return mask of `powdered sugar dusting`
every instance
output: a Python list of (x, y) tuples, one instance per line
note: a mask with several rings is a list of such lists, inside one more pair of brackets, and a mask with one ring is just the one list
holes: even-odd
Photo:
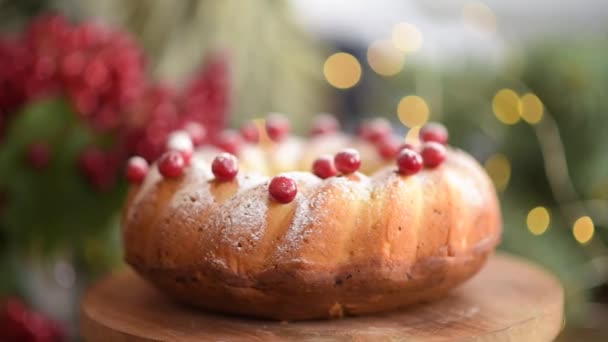
[(267, 227), (266, 220), (266, 216), (268, 208), (268, 178), (249, 174), (248, 176), (238, 176), (239, 188), (237, 193), (223, 203), (213, 216), (210, 223), (214, 227), (221, 227), (220, 235), (223, 243), (234, 248), (243, 249), (252, 249), (262, 237)]
[(301, 242), (313, 233), (313, 231), (325, 216), (329, 214), (328, 210), (322, 206), (323, 202), (321, 196), (315, 195), (311, 198), (300, 195), (296, 198), (297, 204), (292, 223), (287, 233), (283, 242), (279, 247), (279, 252), (287, 253), (293, 250), (299, 246)]
[(213, 197), (209, 190), (209, 185), (205, 180), (200, 182), (192, 183), (176, 192), (173, 196), (169, 204), (170, 209), (177, 212), (183, 211), (185, 214), (180, 216), (187, 220), (194, 220), (198, 215), (196, 214), (208, 208), (214, 201)]
[[(291, 227), (289, 229), (282, 244), (279, 248), (279, 253), (288, 253), (298, 248), (308, 238), (316, 231), (323, 231), (320, 223), (326, 221), (331, 212), (328, 208), (328, 202), (348, 200), (370, 200), (370, 193), (369, 178), (360, 174), (358, 180), (349, 179), (345, 177), (333, 177), (322, 181), (318, 180), (310, 185), (308, 194), (296, 197), (297, 205)], [(335, 193), (341, 193), (338, 199)]]

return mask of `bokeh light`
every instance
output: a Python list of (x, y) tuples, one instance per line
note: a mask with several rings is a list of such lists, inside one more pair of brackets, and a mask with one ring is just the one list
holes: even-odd
[(325, 61), (323, 70), (324, 76), (328, 83), (338, 89), (347, 89), (356, 85), (361, 78), (362, 71), (360, 63), (353, 55), (344, 52), (340, 52), (332, 55)]
[(257, 118), (252, 120), (257, 127), (258, 129), (258, 138), (259, 136), (258, 144), (262, 146), (269, 146), (276, 143), (268, 136), (265, 126), (265, 119), (263, 118)]
[(485, 162), (484, 166), (488, 174), (493, 182), (495, 186), (498, 191), (503, 191), (507, 186), (509, 182), (511, 175), (511, 164), (509, 160), (505, 155), (501, 154), (497, 154), (492, 156)]
[(530, 124), (537, 124), (542, 120), (544, 112), (543, 111), (543, 105), (540, 99), (535, 95), (531, 93), (527, 93), (521, 97), (520, 106), (521, 104), (521, 116), (524, 120)]
[(420, 140), (419, 139), (419, 134), (421, 127), (422, 126), (414, 126), (409, 129), (407, 133), (405, 138), (405, 142), (411, 144), (418, 144)]
[(493, 99), (492, 105), (493, 109), (495, 115), (498, 120), (505, 124), (512, 125), (517, 123), (520, 119), (520, 101), (519, 97), (516, 92), (510, 89), (502, 89), (496, 93)]
[(401, 122), (408, 127), (421, 126), (425, 124), (428, 120), (430, 115), (429, 107), (426, 102), (422, 97), (414, 95), (409, 95), (411, 96), (406, 96), (401, 99), (398, 105), (397, 110), (398, 117)]
[(416, 26), (408, 23), (403, 22), (398, 24), (393, 28), (392, 35), (392, 41), (394, 46), (401, 51), (406, 52), (414, 52), (420, 49), (422, 45), (423, 41), (423, 37), (421, 33)]
[(383, 76), (392, 76), (397, 74), (402, 70), (405, 60), (405, 56), (404, 52), (397, 49), (391, 40), (377, 40), (379, 41), (372, 42), (368, 48), (367, 53), (367, 57), (368, 63), (374, 72)]
[(528, 229), (533, 235), (541, 235), (546, 232), (550, 224), (550, 214), (547, 208), (540, 206), (535, 208), (534, 208), (528, 213), (526, 221)]
[(585, 244), (589, 242), (593, 237), (595, 228), (592, 219), (588, 216), (583, 216), (576, 220), (573, 226), (573, 233), (575, 240), (581, 244)]
[(496, 32), (496, 16), (492, 10), (486, 5), (478, 1), (469, 1), (464, 4), (462, 14), (465, 25), (479, 32), (487, 34), (492, 34)]

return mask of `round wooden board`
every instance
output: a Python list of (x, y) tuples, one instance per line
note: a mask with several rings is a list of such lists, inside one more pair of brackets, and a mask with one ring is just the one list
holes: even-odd
[(552, 341), (560, 331), (563, 320), (563, 289), (556, 279), (542, 270), (520, 259), (502, 254), (492, 257), (482, 271), (472, 279), (442, 300), (382, 315), (339, 319), (330, 321), (282, 322), (256, 320), (212, 314), (178, 305), (165, 297), (130, 270), (115, 274), (99, 283), (88, 292), (82, 303), (81, 332), (86, 341), (221, 341), (244, 340), (248, 341), (299, 340), (331, 341), (336, 340), (377, 341), (389, 340), (428, 341)]

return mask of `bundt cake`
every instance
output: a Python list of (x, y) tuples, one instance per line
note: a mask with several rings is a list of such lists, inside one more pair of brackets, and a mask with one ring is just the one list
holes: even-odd
[(150, 167), (142, 158), (132, 157), (127, 169), (127, 177), (132, 184), (123, 215), (123, 236), (125, 259), (136, 271), (166, 294), (186, 304), (218, 312), (281, 320), (317, 319), (381, 312), (440, 297), (476, 273), (499, 242), (501, 229), (500, 210), (493, 185), (479, 164), (468, 154), (447, 146), (447, 132), (441, 125), (433, 124), (421, 129), (419, 145), (402, 145), (381, 120), (368, 122), (355, 138), (337, 132), (335, 120), (324, 116), (316, 122), (309, 141), (288, 136), (288, 122), (274, 115), (266, 120), (266, 129), (258, 130), (255, 125), (246, 125), (239, 133), (227, 132), (214, 147), (207, 146), (194, 149), (185, 132), (178, 132), (170, 139), (168, 152)]

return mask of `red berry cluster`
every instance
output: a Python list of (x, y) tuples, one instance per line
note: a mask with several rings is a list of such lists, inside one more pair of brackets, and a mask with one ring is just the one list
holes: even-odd
[(227, 56), (223, 54), (217, 54), (208, 58), (204, 66), (196, 73), (191, 82), (180, 97), (180, 105), (182, 108), (182, 114), (179, 121), (181, 126), (189, 122), (196, 122), (206, 126), (210, 141), (214, 141), (218, 134), (228, 122), (227, 112), (229, 101), (230, 75), (227, 60)]
[[(260, 138), (260, 132), (258, 126), (254, 121), (250, 121), (242, 126), (239, 131), (240, 135), (238, 140), (234, 137), (230, 137), (229, 141), (220, 141), (219, 147), (231, 153), (238, 153), (243, 141), (254, 144), (259, 142)], [(289, 136), (290, 130), (290, 124), (287, 118), (283, 115), (279, 113), (270, 113), (266, 118), (264, 123), (267, 136), (273, 141), (278, 143), (284, 141)], [(231, 146), (226, 147), (226, 143)]]
[(395, 159), (400, 150), (404, 147), (402, 142), (394, 136), (390, 122), (386, 119), (382, 118), (377, 118), (365, 122), (359, 126), (358, 133), (359, 137), (369, 142), (375, 146), (378, 153), (385, 160), (391, 160)]
[(350, 149), (345, 149), (337, 153), (333, 158), (328, 155), (322, 155), (313, 162), (312, 170), (314, 174), (323, 179), (335, 176), (339, 173), (347, 175), (355, 172), (361, 167), (361, 160), (359, 152), (357, 150), (348, 148)]
[(92, 23), (72, 24), (60, 16), (45, 16), (34, 19), (21, 35), (0, 38), (0, 85), (0, 108), (4, 108), (4, 115), (15, 111), (19, 106), (37, 99), (44, 95), (60, 93), (66, 95), (78, 114), (89, 123), (95, 130), (103, 132), (110, 131), (118, 128), (122, 121), (121, 116), (138, 98), (145, 85), (144, 61), (143, 54), (129, 35), (122, 31), (115, 31)]
[(322, 179), (324, 179), (335, 176), (338, 172), (334, 164), (333, 156), (327, 155), (322, 155), (316, 159), (313, 163), (312, 170), (315, 175)]
[(12, 298), (5, 301), (2, 306), (0, 313), (0, 341), (31, 342), (59, 342), (67, 340), (65, 334), (59, 325), (40, 313), (28, 309), (22, 302), (14, 298)]
[[(145, 75), (145, 59), (142, 51), (131, 37), (123, 31), (110, 29), (90, 22), (75, 24), (60, 15), (40, 17), (32, 21), (22, 34), (0, 36), (0, 140), (11, 116), (22, 106), (48, 95), (64, 96), (80, 118), (95, 132), (112, 136), (114, 144), (108, 149), (102, 149), (96, 146), (87, 147), (79, 157), (80, 170), (88, 181), (99, 189), (108, 189), (114, 185), (118, 171), (129, 155), (140, 155), (150, 162), (161, 156), (166, 150), (166, 142), (170, 133), (179, 129), (187, 131), (195, 146), (217, 139), (217, 134), (225, 124), (228, 98), (228, 69), (224, 56), (215, 56), (197, 73), (189, 85), (179, 93), (167, 87), (148, 84)], [(24, 153), (26, 161), (36, 169), (42, 169), (48, 164), (53, 153), (45, 141), (33, 143)]]
[[(182, 176), (186, 168), (190, 165), (194, 151), (194, 146), (191, 138), (187, 131), (177, 131), (170, 134), (168, 139), (166, 149), (168, 150), (158, 159), (158, 171), (166, 178), (178, 178)], [(137, 168), (143, 168), (144, 164), (140, 164)], [(129, 165), (127, 171), (127, 177), (129, 174)], [(145, 168), (147, 172), (147, 163)], [(131, 167), (136, 169), (136, 166)], [(137, 181), (132, 182), (137, 184)]]
[(125, 144), (129, 154), (140, 155), (150, 162), (156, 160), (165, 150), (165, 144), (171, 132), (180, 129), (185, 130), (190, 136), (195, 147), (207, 142), (217, 142), (227, 119), (228, 95), (228, 69), (225, 60), (220, 60), (218, 56), (211, 59), (195, 76), (181, 94), (168, 87), (158, 85), (147, 89), (142, 99), (135, 108), (125, 130)]
[(430, 123), (422, 128), (420, 132), (420, 137), (423, 142), (419, 153), (411, 146), (405, 146), (399, 150), (396, 161), (398, 168), (398, 173), (406, 175), (412, 175), (417, 173), (425, 166), (431, 168), (439, 167), (444, 161), (447, 153), (445, 145), (448, 140), (448, 131), (444, 126), (438, 123)]
[[(407, 147), (412, 147), (399, 141), (396, 137), (392, 135), (392, 129), (389, 121), (382, 118), (378, 118), (363, 123), (359, 128), (359, 135), (362, 139), (366, 140), (374, 145), (382, 159), (387, 160), (393, 160), (399, 157), (400, 151)], [(448, 138), (448, 131), (444, 126), (438, 123), (429, 123), (422, 128), (420, 132), (420, 138), (425, 144), (420, 152), (426, 155), (425, 161), (425, 165), (431, 167), (435, 167), (439, 165), (445, 157), (445, 153), (443, 145), (447, 144)], [(433, 142), (441, 146), (428, 143)]]

